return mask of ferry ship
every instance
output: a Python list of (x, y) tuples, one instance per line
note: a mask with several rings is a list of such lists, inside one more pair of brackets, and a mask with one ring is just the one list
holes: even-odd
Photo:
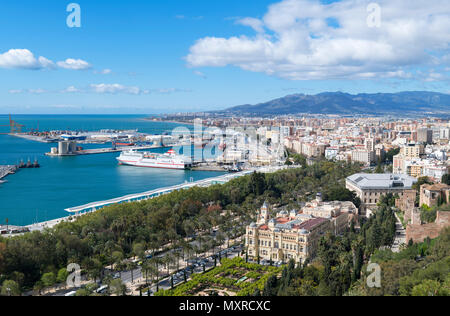
[(126, 165), (131, 166), (152, 168), (175, 169), (182, 169), (180, 170), (188, 169), (192, 167), (192, 161), (189, 157), (178, 155), (176, 153), (173, 149), (164, 154), (160, 154), (147, 152), (130, 151), (122, 152), (120, 156), (117, 159), (120, 165)]

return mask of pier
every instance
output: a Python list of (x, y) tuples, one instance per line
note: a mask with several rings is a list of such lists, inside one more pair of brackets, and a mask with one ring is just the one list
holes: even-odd
[(123, 147), (111, 148), (113, 147), (105, 148), (89, 149), (70, 152), (64, 153), (54, 152), (46, 153), (47, 156), (55, 157), (74, 156), (92, 155), (99, 154), (116, 153), (125, 151), (136, 150), (144, 150), (164, 148), (170, 148), (158, 145), (149, 145), (147, 146), (135, 146)]
[(9, 165), (0, 165), (0, 183), (5, 181), (2, 181), (5, 177), (11, 174), (14, 174), (17, 170), (17, 166)]
[(125, 203), (136, 202), (147, 200), (176, 191), (193, 188), (194, 187), (206, 187), (217, 184), (223, 184), (235, 179), (255, 172), (268, 173), (279, 171), (288, 168), (285, 166), (280, 166), (278, 167), (271, 167), (253, 168), (237, 173), (225, 175), (213, 178), (206, 179), (195, 182), (186, 183), (174, 186), (154, 190), (142, 193), (129, 195), (109, 200), (95, 202), (80, 206), (65, 209), (65, 211), (78, 215), (97, 211), (105, 207), (112, 205)]

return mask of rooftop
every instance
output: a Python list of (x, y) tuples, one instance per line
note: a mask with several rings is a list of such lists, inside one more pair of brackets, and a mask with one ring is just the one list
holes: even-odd
[(412, 188), (412, 185), (417, 182), (417, 179), (406, 175), (396, 174), (355, 174), (347, 178), (347, 181), (352, 183), (361, 189), (408, 189)]

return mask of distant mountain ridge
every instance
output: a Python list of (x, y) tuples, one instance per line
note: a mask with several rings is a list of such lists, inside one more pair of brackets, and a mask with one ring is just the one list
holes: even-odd
[(246, 105), (236, 106), (220, 112), (237, 114), (268, 115), (307, 114), (336, 114), (340, 115), (363, 114), (397, 114), (402, 113), (406, 114), (435, 113), (445, 114), (450, 112), (450, 95), (436, 92), (416, 91), (408, 91), (410, 92), (366, 94), (366, 93), (354, 95), (341, 92), (326, 92), (315, 95), (297, 94), (287, 96), (267, 102), (254, 105)]

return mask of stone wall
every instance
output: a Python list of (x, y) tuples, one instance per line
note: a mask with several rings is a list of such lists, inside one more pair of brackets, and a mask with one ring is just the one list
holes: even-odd
[(411, 224), (407, 226), (406, 233), (406, 239), (408, 243), (412, 239), (415, 243), (422, 242), (428, 237), (432, 239), (437, 238), (442, 230), (447, 227), (450, 227), (450, 212), (437, 212), (437, 217), (436, 222), (422, 225), (416, 224)]

